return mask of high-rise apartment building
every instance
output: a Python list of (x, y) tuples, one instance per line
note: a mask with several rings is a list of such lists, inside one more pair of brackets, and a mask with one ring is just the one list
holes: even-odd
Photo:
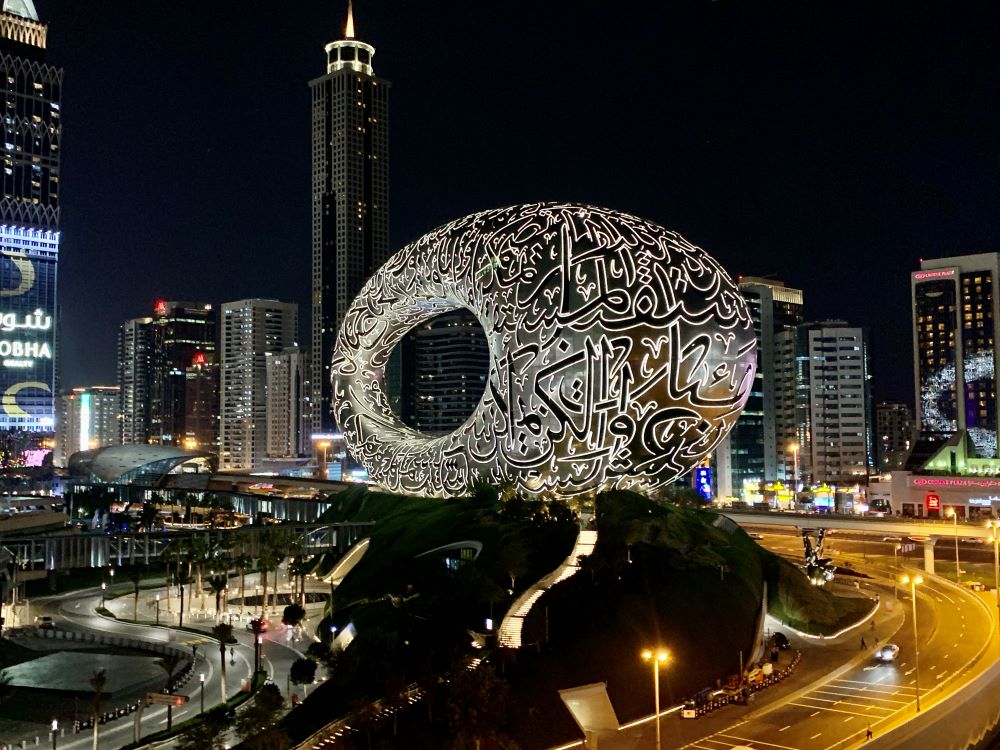
[[(310, 82), (312, 97), (312, 261), (311, 396), (312, 420), (311, 431), (327, 433), (335, 429), (331, 406), (330, 362), (337, 332), (347, 309), (368, 278), (389, 256), (388, 218), (389, 214), (388, 82), (375, 76), (372, 65), (375, 47), (355, 39), (353, 17), (349, 7), (344, 39), (326, 45), (326, 74)], [(399, 379), (394, 367), (389, 367), (388, 381)], [(389, 383), (390, 391), (398, 392), (398, 383)]]
[(920, 434), (920, 444), (913, 450), (917, 462), (928, 457), (945, 441), (961, 432), (967, 435), (970, 449), (968, 457), (975, 459), (999, 459), (997, 440), (998, 427), (996, 363), (998, 351), (997, 322), (999, 313), (996, 286), (1000, 273), (1000, 256), (996, 252), (921, 261), (921, 270), (911, 274), (913, 317), (913, 347), (916, 400), (915, 420)]
[(878, 469), (881, 474), (902, 469), (914, 442), (914, 424), (912, 412), (908, 405), (897, 402), (881, 402), (876, 405), (875, 412)]
[(118, 360), (119, 412), (121, 416), (121, 444), (144, 444), (150, 442), (151, 432), (151, 410), (152, 364), (154, 360), (154, 341), (151, 317), (142, 317), (126, 321), (119, 329), (118, 344)]
[(219, 454), (219, 441), (220, 401), (219, 397), (220, 377), (220, 370), (217, 352), (196, 351), (189, 365), (185, 369), (185, 383), (186, 387), (183, 447), (192, 450), (208, 451)]
[(294, 346), (266, 357), (267, 415), (267, 454), (268, 458), (283, 459), (294, 458), (308, 454), (310, 450), (305, 424), (303, 389), (308, 384), (307, 365), (304, 354), (298, 347)]
[(797, 461), (800, 482), (850, 484), (865, 481), (873, 466), (872, 410), (867, 335), (864, 329), (835, 320), (815, 323), (805, 323), (778, 335), (778, 345), (781, 350), (795, 353), (794, 383), (795, 401), (793, 412), (782, 414), (782, 421), (794, 426), (798, 436), (797, 455), (787, 451), (785, 471), (791, 476)]
[(246, 299), (223, 304), (221, 311), (221, 385), (220, 468), (224, 470), (249, 470), (261, 464), (267, 453), (267, 355), (279, 354), (296, 343), (298, 309), (296, 304), (264, 299)]
[(73, 453), (120, 444), (119, 391), (118, 386), (93, 386), (85, 388), (76, 388), (61, 396), (59, 415), (57, 421), (56, 440), (54, 464), (63, 467)]
[(57, 268), (60, 242), (59, 216), (62, 70), (45, 63), (47, 27), (40, 21), (31, 0), (4, 0), (0, 17), (0, 72), (3, 82), (4, 172), (0, 211), (0, 388), (4, 395), (0, 417), (0, 429), (51, 433), (55, 428), (57, 381)]
[(779, 388), (778, 373), (788, 365), (775, 343), (777, 334), (790, 330), (803, 321), (803, 295), (801, 290), (786, 287), (782, 281), (752, 277), (742, 277), (738, 284), (753, 319), (757, 341), (757, 368), (752, 389), (745, 408), (733, 429), (716, 450), (717, 495), (724, 497), (741, 495), (744, 484), (785, 479), (783, 458), (789, 435), (779, 433), (777, 416), (781, 400), (789, 395)]
[[(153, 339), (153, 353), (151, 387), (151, 423), (150, 438), (153, 443), (168, 445), (183, 445), (187, 436), (188, 403), (187, 396), (189, 383), (188, 370), (197, 358), (207, 365), (206, 357), (216, 352), (216, 313), (211, 304), (159, 300), (155, 303), (152, 321)], [(205, 374), (212, 368), (206, 365)]]
[(449, 433), (460, 427), (476, 408), (486, 387), (490, 357), (484, 331), (470, 311), (457, 310), (426, 321), (409, 334), (402, 344), (404, 381), (401, 417), (405, 423), (425, 433), (434, 434)]
[(153, 316), (133, 319), (123, 324), (119, 332), (118, 384), (120, 389), (123, 443), (145, 443), (197, 447), (212, 450), (217, 442), (209, 414), (218, 415), (218, 401), (211, 402), (212, 395), (218, 393), (218, 386), (208, 381), (218, 373), (215, 356), (217, 326), (216, 313), (211, 304), (158, 300), (154, 305)]

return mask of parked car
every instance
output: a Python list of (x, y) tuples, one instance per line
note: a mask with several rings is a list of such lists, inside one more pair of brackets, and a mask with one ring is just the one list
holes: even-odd
[(984, 537), (965, 537), (961, 539), (962, 543), (971, 544), (982, 544), (986, 541)]
[(774, 648), (781, 650), (788, 650), (790, 646), (789, 640), (785, 634), (781, 632), (775, 632), (771, 638), (771, 642)]
[(270, 625), (270, 621), (264, 618), (258, 618), (251, 620), (247, 623), (246, 629), (251, 632), (255, 631), (254, 630), (254, 623), (260, 621), (260, 632), (268, 632)]
[(749, 532), (748, 535), (751, 539), (760, 540), (764, 539), (763, 535), (757, 532)]
[(56, 628), (53, 617), (46, 615), (35, 617), (34, 623), (36, 627), (41, 630), (55, 630)]
[(966, 583), (971, 590), (976, 591), (987, 591), (987, 586), (981, 582), (977, 581), (970, 581)]
[(883, 662), (888, 662), (895, 661), (898, 656), (900, 650), (898, 645), (890, 643), (884, 645), (877, 649), (876, 654), (877, 659)]

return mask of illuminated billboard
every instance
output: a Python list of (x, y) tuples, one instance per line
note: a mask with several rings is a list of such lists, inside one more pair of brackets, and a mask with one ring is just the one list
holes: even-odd
[(16, 226), (0, 225), (0, 395), (0, 429), (16, 429), (48, 432), (54, 430), (56, 354), (56, 285), (59, 233)]

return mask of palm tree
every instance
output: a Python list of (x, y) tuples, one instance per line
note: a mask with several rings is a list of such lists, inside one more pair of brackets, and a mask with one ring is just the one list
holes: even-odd
[(245, 579), (246, 571), (252, 564), (252, 559), (247, 555), (242, 552), (233, 558), (233, 565), (240, 575), (240, 612), (241, 618), (244, 613), (245, 599)]
[(268, 578), (269, 571), (276, 570), (280, 560), (278, 552), (268, 543), (264, 542), (261, 547), (258, 559), (258, 567), (260, 571), (263, 590), (263, 597), (261, 605), (262, 615), (266, 616), (267, 608)]
[(141, 570), (137, 567), (133, 567), (128, 570), (127, 576), (132, 583), (134, 588), (134, 597), (133, 620), (137, 621), (137, 613), (140, 588), (140, 584), (142, 576)]
[(207, 538), (198, 535), (191, 540), (191, 558), (195, 565), (196, 579), (196, 584), (200, 597), (200, 608), (204, 613), (205, 607), (205, 593), (203, 583), (203, 576), (205, 563), (209, 558), (211, 552)]
[[(184, 589), (185, 585), (189, 586), (193, 579), (189, 576), (178, 573), (175, 579), (179, 588), (180, 596), (180, 604), (178, 628), (183, 627), (184, 603)], [(189, 608), (190, 606), (190, 595), (189, 597)]]
[(297, 555), (289, 564), (289, 572), (295, 578), (296, 584), (296, 600), (301, 606), (305, 606), (305, 582), (306, 576), (314, 569), (314, 563), (311, 556), (308, 558), (302, 555)]
[(212, 628), (212, 634), (219, 642), (221, 669), (221, 687), (222, 701), (225, 702), (226, 696), (226, 650), (227, 646), (233, 639), (233, 627), (227, 623), (220, 623)]
[[(168, 694), (173, 694), (173, 676), (181, 662), (185, 657), (178, 652), (170, 651), (155, 662), (167, 673), (167, 682), (166, 689)], [(168, 704), (167, 711), (167, 731), (169, 732), (172, 727), (172, 705)], [(95, 750), (96, 750), (96, 731), (95, 733)]]
[(215, 595), (215, 602), (216, 620), (221, 616), (221, 600), (223, 592), (227, 589), (228, 583), (228, 579), (226, 575), (217, 574), (208, 577), (208, 583)]
[(107, 681), (106, 672), (104, 669), (94, 671), (89, 679), (89, 682), (94, 692), (93, 704), (94, 708), (93, 715), (93, 750), (97, 750), (98, 744), (99, 723), (98, 718), (100, 711), (103, 689)]

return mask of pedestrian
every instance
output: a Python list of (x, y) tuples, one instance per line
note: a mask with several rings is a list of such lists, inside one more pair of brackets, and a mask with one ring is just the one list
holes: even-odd
[(866, 741), (872, 739), (873, 735), (873, 734), (870, 723), (867, 727), (866, 734)]
[(861, 639), (860, 650), (865, 650), (866, 648), (866, 642), (864, 638), (863, 636)]

